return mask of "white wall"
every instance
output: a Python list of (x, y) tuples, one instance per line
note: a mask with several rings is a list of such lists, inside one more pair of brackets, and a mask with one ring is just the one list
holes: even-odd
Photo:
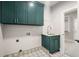
[(50, 20), (50, 6), (49, 8), (50, 4), (49, 2), (46, 2), (44, 8), (44, 23), (43, 30), (43, 34), (47, 34), (47, 29), (48, 25), (51, 25)]
[[(2, 28), (3, 32), (3, 36), (4, 40), (3, 39), (4, 46), (4, 50), (5, 48), (4, 53), (5, 55), (8, 54), (16, 52), (20, 50), (21, 49), (23, 50), (27, 50), (33, 48), (41, 46), (41, 36), (42, 30), (42, 26), (34, 26), (20, 25), (3, 25)], [(25, 34), (27, 33), (30, 32), (30, 36)], [(16, 39), (19, 39), (19, 41), (17, 44)]]
[(57, 4), (53, 6), (55, 7), (51, 7), (51, 14), (52, 12), (51, 17), (51, 23), (54, 27), (53, 26), (53, 31), (51, 32), (54, 32), (56, 34), (60, 34), (61, 36), (61, 49), (60, 49), (64, 54), (64, 29), (65, 31), (64, 25), (65, 27), (64, 22), (64, 11), (69, 9), (72, 8), (76, 7), (77, 6), (77, 2), (75, 1), (69, 1), (71, 2), (67, 1), (69, 2), (66, 1), (64, 2), (60, 2)]
[(3, 56), (4, 49), (3, 48), (3, 39), (2, 32), (1, 23), (0, 25), (0, 56)]

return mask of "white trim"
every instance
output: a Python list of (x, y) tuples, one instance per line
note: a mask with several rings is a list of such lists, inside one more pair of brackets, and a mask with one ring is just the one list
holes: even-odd
[(63, 10), (64, 15), (66, 13), (68, 13), (76, 9), (78, 9), (78, 6), (77, 6), (70, 8), (65, 10), (64, 12)]

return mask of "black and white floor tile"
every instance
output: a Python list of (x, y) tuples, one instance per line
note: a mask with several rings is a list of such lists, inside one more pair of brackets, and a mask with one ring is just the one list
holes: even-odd
[(34, 49), (27, 50), (20, 52), (15, 53), (4, 56), (5, 57), (69, 57), (66, 55), (63, 56), (61, 53), (62, 52), (58, 52), (51, 54), (47, 51), (49, 50), (44, 49), (46, 48), (40, 47), (36, 47), (38, 48), (32, 48)]

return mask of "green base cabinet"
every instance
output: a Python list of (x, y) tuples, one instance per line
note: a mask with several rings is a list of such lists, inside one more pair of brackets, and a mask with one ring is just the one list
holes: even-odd
[[(43, 26), (43, 20), (45, 20), (43, 19), (44, 15), (43, 14), (44, 14), (44, 5), (39, 2), (36, 2), (36, 1), (32, 2), (31, 1), (30, 2), (27, 2), (27, 1), (2, 1), (2, 2), (0, 2), (0, 5), (2, 6), (0, 7), (0, 12), (2, 12), (2, 18), (1, 21), (3, 24), (19, 24), (20, 25), (21, 24), (22, 25), (23, 24), (23, 25), (35, 25), (35, 26)], [(32, 3), (33, 4), (33, 6), (30, 5)], [(1, 7), (3, 7), (1, 8)], [(1, 4), (2, 3), (2, 4)], [(2, 11), (1, 11), (2, 10)], [(1, 14), (1, 13), (0, 14)]]
[(52, 36), (51, 36), (42, 35), (42, 46), (48, 50), (49, 50), (50, 53), (54, 53), (55, 52), (60, 51), (60, 35)]

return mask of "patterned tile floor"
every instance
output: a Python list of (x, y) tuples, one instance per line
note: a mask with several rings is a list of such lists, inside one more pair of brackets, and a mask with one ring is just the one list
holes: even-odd
[(48, 52), (49, 51), (42, 47), (38, 47), (36, 48), (35, 48), (28, 50), (23, 51), (19, 53), (19, 52), (11, 54), (4, 56), (5, 57), (69, 57), (66, 55), (62, 56), (60, 52), (58, 52), (51, 54)]
[(76, 42), (65, 42), (65, 54), (70, 56), (71, 57), (79, 57), (79, 51), (78, 53), (79, 49), (79, 44)]

